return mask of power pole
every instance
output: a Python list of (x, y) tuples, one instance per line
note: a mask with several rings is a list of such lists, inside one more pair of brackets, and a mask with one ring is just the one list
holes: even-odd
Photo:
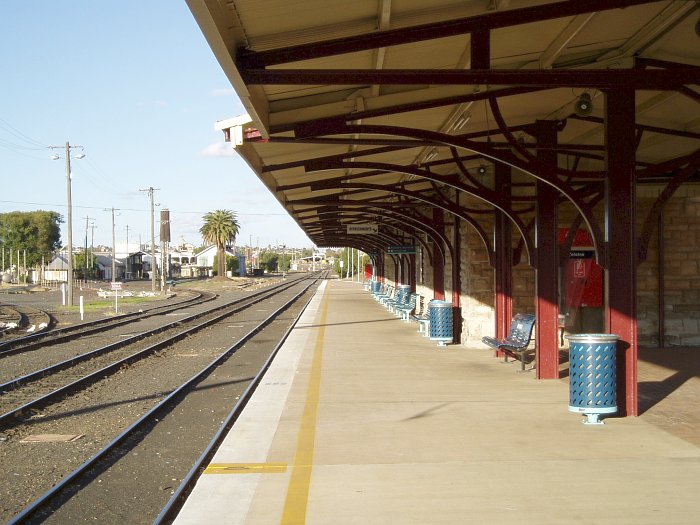
[(91, 268), (92, 267), (94, 266), (94, 231), (96, 227), (94, 220), (90, 225), (91, 231), (90, 253)]
[(126, 273), (125, 278), (129, 279), (131, 274), (130, 261), (129, 238), (129, 225), (126, 225), (125, 229), (126, 231)]
[(87, 279), (89, 267), (88, 250), (88, 241), (89, 225), (89, 221), (94, 218), (87, 216), (83, 218), (86, 220), (85, 239), (85, 250), (84, 254), (85, 258), (85, 268), (86, 270), (85, 275), (85, 279)]
[(152, 266), (151, 270), (152, 292), (156, 292), (156, 271), (157, 265), (155, 255), (154, 211), (154, 191), (159, 191), (159, 188), (148, 187), (150, 188), (138, 190), (141, 191), (147, 192), (150, 200), (151, 224), (151, 266)]
[[(70, 150), (76, 148), (84, 149), (82, 146), (71, 146), (67, 140), (65, 146), (66, 175), (67, 197), (67, 241), (68, 245), (67, 264), (67, 306), (73, 306), (73, 255), (72, 251), (73, 247), (72, 238), (72, 208), (71, 183)], [(61, 148), (61, 146), (49, 146), (50, 150)], [(51, 158), (58, 160), (59, 156), (55, 155)], [(83, 158), (85, 154), (81, 154), (76, 158)]]
[[(115, 226), (115, 208), (113, 207), (111, 208), (112, 224), (112, 272), (111, 281), (114, 282), (116, 281), (116, 249)], [(109, 211), (111, 209), (105, 209), (105, 211)]]

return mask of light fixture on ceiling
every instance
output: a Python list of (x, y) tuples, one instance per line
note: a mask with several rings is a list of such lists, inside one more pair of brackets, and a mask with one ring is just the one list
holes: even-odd
[(477, 173), (480, 175), (485, 175), (487, 172), (487, 170), (485, 166), (484, 165), (480, 165), (477, 169)]
[(434, 149), (429, 153), (427, 154), (425, 158), (425, 162), (428, 162), (432, 160), (437, 157), (437, 153), (436, 149)]
[(583, 92), (575, 102), (574, 110), (576, 115), (580, 117), (585, 117), (590, 115), (593, 110), (593, 106), (591, 97), (589, 93)]

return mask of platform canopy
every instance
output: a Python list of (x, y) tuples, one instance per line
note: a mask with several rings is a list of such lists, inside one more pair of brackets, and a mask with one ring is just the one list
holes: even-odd
[[(700, 35), (698, 2), (686, 1), (603, 0), (547, 1), (501, 0), (186, 0), (213, 51), (249, 114), (217, 123), (248, 164), (318, 246), (349, 245), (372, 251), (388, 246), (410, 244), (434, 234), (413, 210), (434, 205), (469, 222), (487, 242), (491, 235), (482, 218), (496, 208), (504, 211), (531, 246), (535, 238), (527, 216), (536, 198), (536, 180), (547, 182), (585, 215), (600, 199), (606, 175), (606, 106), (609, 92), (622, 89), (636, 100), (636, 181), (679, 184), (697, 179), (700, 126)], [(498, 165), (508, 166), (513, 199), (502, 198), (495, 173)], [(542, 141), (538, 121), (556, 122), (556, 141)], [(348, 233), (347, 225), (379, 223), (378, 233)], [(542, 150), (556, 151), (556, 168), (542, 169)]]

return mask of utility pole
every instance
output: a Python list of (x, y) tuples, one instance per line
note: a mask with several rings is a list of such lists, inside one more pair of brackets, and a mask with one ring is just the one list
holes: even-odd
[[(115, 208), (113, 207), (111, 208), (112, 226), (112, 274), (111, 281), (114, 282), (116, 281), (116, 250), (115, 227)], [(103, 211), (108, 211), (111, 209), (106, 209)]]
[(155, 255), (155, 244), (154, 221), (154, 191), (159, 191), (159, 188), (150, 187), (145, 189), (138, 190), (147, 192), (150, 200), (151, 224), (151, 270), (152, 292), (156, 292), (156, 271), (157, 265)]
[(125, 229), (126, 231), (126, 273), (125, 277), (128, 279), (131, 275), (130, 261), (129, 238), (129, 225), (126, 225)]
[(96, 227), (94, 220), (90, 225), (91, 231), (90, 253), (90, 257), (91, 267), (95, 266), (94, 265), (94, 231)]
[[(68, 261), (67, 270), (67, 306), (73, 306), (73, 270), (72, 217), (71, 179), (70, 152), (71, 148), (78, 148), (83, 149), (83, 146), (71, 146), (67, 140), (65, 146), (66, 175), (67, 197), (67, 236), (68, 250), (67, 257)], [(50, 150), (61, 148), (61, 146), (49, 146)], [(52, 159), (57, 161), (60, 157), (53, 154)], [(84, 153), (75, 157), (79, 159), (85, 157)]]
[(83, 218), (86, 220), (85, 237), (85, 250), (84, 254), (85, 258), (85, 270), (86, 268), (85, 276), (86, 280), (88, 276), (89, 267), (88, 248), (88, 240), (89, 226), (90, 228), (89, 221), (94, 218), (87, 216)]

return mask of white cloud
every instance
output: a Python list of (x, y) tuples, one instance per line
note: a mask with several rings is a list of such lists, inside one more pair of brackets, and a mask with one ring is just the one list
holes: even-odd
[(219, 143), (214, 143), (208, 146), (200, 152), (201, 155), (207, 157), (234, 157), (234, 150), (231, 144), (223, 142), (217, 142)]
[(233, 88), (219, 88), (211, 91), (211, 96), (215, 97), (232, 96), (236, 93), (235, 92)]

